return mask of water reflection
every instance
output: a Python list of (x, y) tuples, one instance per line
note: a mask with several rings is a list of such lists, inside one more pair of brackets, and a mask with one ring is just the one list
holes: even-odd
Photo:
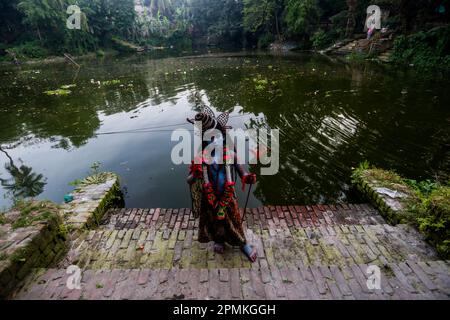
[[(202, 100), (219, 112), (231, 111), (231, 125), (235, 128), (267, 127), (280, 129), (280, 174), (260, 177), (249, 204), (302, 204), (353, 200), (349, 185), (350, 168), (366, 159), (379, 166), (395, 169), (406, 176), (419, 179), (448, 174), (450, 151), (448, 80), (426, 81), (406, 72), (367, 64), (347, 64), (318, 56), (301, 56), (223, 55), (218, 56), (152, 59), (143, 56), (106, 59), (84, 63), (76, 79), (72, 94), (65, 97), (50, 97), (41, 93), (73, 82), (73, 70), (63, 64), (27, 70), (0, 70), (0, 119), (0, 144), (11, 144), (30, 139), (9, 151), (49, 178), (41, 196), (59, 201), (68, 188), (67, 182), (84, 175), (92, 162), (101, 160), (104, 169), (119, 172), (128, 190), (127, 205), (133, 207), (189, 207), (189, 197), (184, 180), (188, 168), (173, 166), (170, 160), (170, 131), (185, 122), (186, 117), (192, 116)], [(105, 134), (133, 130), (147, 128), (139, 133)], [(259, 174), (259, 166), (250, 169)], [(30, 179), (39, 181), (37, 174)], [(113, 79), (115, 84), (104, 84)]]
[(4, 149), (0, 147), (0, 150), (8, 159), (4, 166), (6, 171), (12, 177), (8, 179), (0, 178), (0, 184), (6, 192), (6, 195), (11, 197), (13, 199), (21, 199), (35, 197), (42, 193), (46, 184), (46, 178), (41, 174), (34, 173), (32, 168), (24, 165), (23, 163), (19, 166), (17, 166), (11, 156)]

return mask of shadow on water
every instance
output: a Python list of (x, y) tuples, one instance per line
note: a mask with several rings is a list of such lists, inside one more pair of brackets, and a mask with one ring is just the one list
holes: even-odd
[[(280, 172), (274, 176), (260, 176), (249, 205), (332, 203), (356, 200), (350, 188), (350, 169), (365, 159), (378, 166), (395, 170), (408, 177), (422, 179), (448, 175), (450, 151), (448, 80), (436, 80), (420, 77), (413, 72), (371, 64), (350, 64), (316, 55), (297, 55), (279, 56), (231, 53), (227, 54), (154, 59), (144, 56), (111, 57), (93, 61), (86, 61), (78, 74), (68, 66), (59, 64), (0, 70), (0, 118), (0, 144), (15, 159), (21, 159), (46, 176), (46, 182), (37, 183), (44, 178), (36, 174), (31, 178), (42, 191), (40, 197), (60, 201), (69, 188), (67, 182), (83, 176), (93, 161), (101, 161), (104, 169), (120, 173), (126, 188), (126, 204), (130, 207), (190, 207), (188, 190), (184, 181), (188, 166), (176, 166), (171, 163), (170, 152), (175, 143), (170, 140), (171, 130), (178, 127), (189, 128), (184, 120), (193, 114), (196, 104), (195, 97), (200, 96), (217, 111), (230, 111), (234, 128), (251, 127), (258, 123), (280, 131)], [(5, 196), (12, 181), (3, 177), (12, 172), (26, 173), (25, 166), (0, 168), (3, 187), (0, 191)], [(68, 96), (48, 96), (42, 92), (75, 83)], [(133, 130), (147, 128), (146, 132), (103, 135), (99, 133)], [(0, 199), (0, 206), (10, 203), (5, 199)], [(259, 174), (258, 166), (250, 169)], [(3, 153), (4, 160), (8, 165), (9, 159)], [(239, 191), (241, 200), (245, 196)]]

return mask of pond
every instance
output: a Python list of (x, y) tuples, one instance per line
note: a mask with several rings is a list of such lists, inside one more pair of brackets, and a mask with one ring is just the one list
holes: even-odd
[[(351, 168), (366, 160), (377, 166), (395, 170), (405, 176), (416, 179), (426, 179), (449, 173), (450, 155), (450, 82), (444, 78), (425, 77), (415, 72), (371, 63), (349, 63), (320, 55), (306, 54), (277, 55), (248, 53), (233, 53), (193, 56), (157, 58), (145, 55), (115, 56), (83, 61), (79, 71), (66, 64), (38, 64), (14, 68), (10, 66), (0, 68), (0, 209), (11, 205), (14, 196), (29, 195), (62, 203), (63, 195), (74, 189), (67, 183), (87, 175), (93, 162), (101, 162), (100, 170), (117, 172), (121, 177), (128, 207), (190, 207), (190, 198), (186, 181), (187, 165), (175, 166), (171, 160), (171, 151), (176, 143), (171, 141), (171, 131), (176, 128), (192, 129), (185, 119), (194, 115), (200, 99), (218, 112), (231, 112), (230, 124), (236, 129), (261, 124), (280, 130), (280, 172), (273, 176), (259, 176), (257, 185), (252, 190), (249, 206), (352, 202), (359, 201), (352, 190), (350, 178)], [(64, 87), (71, 92), (66, 95), (48, 95), (43, 92)], [(237, 187), (241, 206), (245, 201), (245, 194)], [(258, 174), (258, 168), (250, 168)]]

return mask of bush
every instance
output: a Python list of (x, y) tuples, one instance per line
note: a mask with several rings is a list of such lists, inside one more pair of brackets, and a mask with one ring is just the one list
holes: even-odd
[(44, 58), (48, 56), (48, 51), (44, 48), (37, 41), (33, 41), (31, 42), (27, 42), (18, 46), (14, 47), (10, 49), (9, 50), (15, 53), (18, 58), (28, 58), (35, 59)]
[(345, 36), (347, 23), (348, 21), (348, 10), (344, 10), (339, 13), (329, 18), (332, 24), (332, 29), (335, 34), (336, 34), (336, 38), (344, 38)]
[(258, 40), (258, 48), (260, 49), (264, 49), (269, 47), (270, 45), (275, 39), (273, 35), (268, 33), (264, 33), (266, 34), (261, 35)]
[(317, 50), (318, 49), (323, 49), (330, 45), (332, 41), (332, 39), (328, 33), (321, 29), (320, 29), (314, 33), (311, 38), (313, 48)]
[[(362, 194), (366, 196), (388, 220), (391, 223), (408, 223), (417, 227), (431, 245), (435, 247), (440, 256), (446, 259), (450, 258), (450, 185), (443, 185), (431, 180), (427, 180), (419, 182), (415, 180), (404, 179), (393, 171), (384, 170), (372, 167), (365, 161), (359, 165), (359, 167), (353, 170), (352, 177), (352, 182)], [(394, 212), (387, 208), (384, 200), (379, 197), (377, 192), (373, 192), (375, 187), (384, 187), (394, 190), (401, 191), (409, 196), (402, 201), (404, 205), (404, 209)]]
[(445, 27), (443, 28), (436, 28), (426, 32), (422, 31), (412, 35), (406, 36), (401, 36), (397, 37), (394, 43), (394, 50), (392, 56), (392, 61), (398, 63), (408, 65), (413, 65), (419, 69), (438, 68), (450, 69), (450, 27)]
[(417, 220), (419, 225), (419, 230), (426, 236), (428, 241), (435, 246), (439, 254), (445, 258), (450, 258), (450, 187), (446, 186), (440, 186), (433, 191), (432, 191), (429, 197), (424, 200), (422, 211)]

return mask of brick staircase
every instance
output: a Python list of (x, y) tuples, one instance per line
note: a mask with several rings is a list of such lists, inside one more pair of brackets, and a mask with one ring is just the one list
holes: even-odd
[[(450, 299), (450, 262), (441, 261), (415, 230), (405, 225), (392, 226), (387, 224), (374, 208), (369, 205), (362, 205), (265, 207), (246, 211), (244, 224), (247, 229), (247, 240), (256, 247), (259, 257), (257, 263), (251, 264), (237, 248), (227, 247), (224, 255), (214, 254), (211, 244), (201, 244), (196, 241), (198, 221), (194, 219), (189, 209), (114, 209), (109, 211), (97, 229), (87, 231), (73, 241), (65, 259), (53, 269), (36, 270), (15, 293), (14, 298), (19, 299)], [(81, 289), (68, 290), (66, 268), (74, 264), (82, 268)], [(371, 265), (377, 265), (381, 271), (381, 289), (370, 290), (367, 286), (367, 268)]]

